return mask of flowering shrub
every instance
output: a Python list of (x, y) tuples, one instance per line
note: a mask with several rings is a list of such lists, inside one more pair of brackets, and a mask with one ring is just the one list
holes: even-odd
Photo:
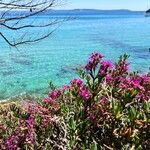
[[(47, 150), (55, 148), (55, 149), (59, 149), (59, 145), (56, 144), (59, 143), (61, 144), (61, 138), (65, 136), (63, 130), (63, 126), (62, 124), (58, 122), (62, 122), (61, 119), (51, 113), (57, 112), (59, 108), (55, 106), (52, 107), (56, 109), (52, 111), (50, 107), (49, 108), (40, 103), (34, 102), (24, 102), (20, 104), (19, 105), (17, 101), (16, 103), (9, 103), (6, 105), (2, 104), (0, 111), (1, 118), (0, 121), (0, 149), (3, 150), (8, 150), (29, 149), (47, 149)], [(62, 145), (66, 145), (65, 141), (64, 143), (63, 141)]]
[(102, 149), (107, 150), (114, 149), (118, 150), (123, 149), (147, 150), (150, 149), (150, 75), (148, 74), (142, 75), (128, 70), (129, 66), (127, 62), (128, 55), (121, 56), (116, 64), (112, 64), (111, 62), (103, 60), (104, 56), (95, 52), (91, 54), (91, 55), (85, 67), (81, 69), (77, 69), (80, 78), (72, 80), (69, 84), (57, 89), (51, 82), (50, 84), (51, 90), (47, 97), (45, 97), (41, 103), (33, 102), (25, 102), (19, 105), (11, 104), (0, 111), (1, 118), (0, 123), (0, 149), (14, 150), (21, 149), (47, 149), (45, 150), (53, 149), (82, 150), (89, 149), (93, 150)]

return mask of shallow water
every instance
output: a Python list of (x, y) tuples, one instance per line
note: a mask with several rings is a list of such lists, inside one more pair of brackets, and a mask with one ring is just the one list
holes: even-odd
[[(130, 56), (129, 62), (131, 63), (131, 70), (137, 70), (140, 72), (146, 72), (150, 66), (150, 54), (149, 50), (150, 46), (150, 18), (146, 18), (141, 15), (110, 15), (112, 16), (104, 15), (82, 15), (75, 19), (68, 22), (63, 23), (63, 24), (52, 36), (45, 40), (32, 46), (25, 45), (18, 50), (14, 49), (10, 49), (2, 39), (0, 39), (0, 99), (4, 99), (24, 92), (31, 93), (44, 93), (48, 87), (48, 81), (51, 80), (58, 86), (69, 82), (69, 80), (75, 77), (75, 68), (80, 65), (85, 63), (89, 54), (94, 51), (98, 51), (104, 54), (106, 58), (111, 60), (116, 61), (121, 54), (128, 53)], [(43, 19), (42, 17), (36, 19), (36, 21)], [(7, 34), (11, 34), (6, 31)]]

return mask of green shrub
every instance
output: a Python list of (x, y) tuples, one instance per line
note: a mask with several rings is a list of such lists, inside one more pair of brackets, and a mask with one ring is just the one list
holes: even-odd
[(108, 61), (103, 61), (103, 56), (98, 53), (93, 53), (90, 57), (85, 67), (77, 70), (80, 77), (81, 78), (72, 80), (69, 84), (58, 89), (50, 82), (51, 90), (46, 98), (41, 103), (35, 102), (25, 102), (22, 104), (15, 104), (7, 106), (9, 108), (0, 111), (1, 118), (0, 125), (0, 131), (1, 135), (0, 137), (1, 149), (15, 150), (19, 149), (43, 149), (50, 150), (48, 149), (87, 150), (99, 150), (104, 149), (113, 150), (126, 150), (130, 149), (141, 150), (146, 150), (150, 149), (150, 78), (149, 74), (141, 75), (137, 73), (133, 73), (128, 71), (127, 55), (122, 56), (115, 65)]

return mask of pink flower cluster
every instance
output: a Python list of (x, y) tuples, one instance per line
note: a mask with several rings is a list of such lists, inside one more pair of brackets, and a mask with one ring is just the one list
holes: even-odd
[(26, 120), (26, 125), (28, 130), (27, 131), (25, 143), (31, 145), (35, 143), (35, 139), (34, 128), (34, 118), (35, 117), (31, 116)]
[(55, 101), (61, 94), (61, 90), (58, 89), (49, 93), (48, 97), (45, 97), (43, 101), (43, 102), (47, 103), (51, 103), (55, 102)]
[(92, 95), (89, 90), (88, 90), (83, 86), (81, 86), (79, 91), (79, 95), (85, 100), (89, 100)]
[(104, 61), (100, 62), (100, 64), (99, 75), (104, 76), (106, 76), (108, 72), (109, 69), (112, 69), (113, 66), (111, 62), (107, 61)]
[(82, 80), (78, 79), (75, 79), (70, 82), (70, 83), (72, 87), (77, 86), (77, 87), (81, 87), (83, 83)]
[(85, 100), (88, 100), (91, 96), (91, 95), (90, 91), (86, 88), (85, 89), (85, 85), (84, 85), (82, 80), (78, 79), (75, 79), (70, 82), (71, 84), (71, 86), (75, 91), (77, 95), (78, 95)]
[(124, 80), (123, 78), (120, 84), (120, 88), (122, 89), (126, 89), (129, 90), (135, 88), (133, 89), (142, 90), (144, 91), (144, 87), (141, 85), (139, 80), (135, 80), (130, 78), (125, 78)]
[(88, 71), (92, 71), (90, 70), (95, 69), (96, 66), (98, 66), (96, 65), (100, 63), (100, 61), (103, 57), (104, 56), (96, 52), (93, 52), (95, 53), (91, 53), (93, 54), (91, 55), (87, 64), (85, 67), (85, 69)]
[(121, 75), (128, 74), (129, 66), (128, 62), (127, 61), (122, 59), (123, 60), (120, 60), (118, 64), (115, 65), (115, 71), (117, 71), (118, 75), (123, 76)]
[(33, 120), (30, 118), (28, 118), (28, 119), (24, 121), (25, 120), (20, 121), (20, 122), (13, 132), (12, 133), (11, 135), (6, 138), (5, 145), (6, 149), (11, 150), (17, 150), (19, 146), (20, 147), (26, 144), (29, 145), (27, 146), (34, 144), (35, 141), (34, 136), (35, 138), (34, 133)]
[[(99, 84), (103, 84), (103, 82), (105, 82), (115, 90), (120, 90), (119, 94), (120, 92), (120, 95), (122, 90), (123, 93), (127, 93), (130, 91), (134, 90), (136, 95), (135, 99), (136, 98), (146, 100), (148, 100), (150, 96), (150, 85), (149, 87), (150, 81), (150, 77), (147, 75), (131, 74), (129, 71), (129, 65), (127, 61), (125, 60), (129, 57), (127, 55), (121, 56), (118, 62), (114, 65), (109, 61), (102, 61), (103, 55), (98, 53), (93, 53), (90, 57), (88, 62), (85, 68), (88, 72), (87, 73), (93, 80), (94, 82), (97, 78), (99, 82)], [(92, 72), (92, 69), (96, 69), (98, 70), (98, 74), (96, 76), (95, 72)]]
[(52, 117), (51, 113), (48, 109), (44, 107), (40, 104), (34, 103), (27, 103), (27, 101), (24, 105), (24, 109), (26, 117), (21, 119), (19, 119), (19, 123), (16, 126), (13, 132), (6, 138), (5, 142), (5, 146), (7, 150), (16, 150), (19, 148), (23, 148), (24, 150), (24, 145), (33, 149), (34, 149), (34, 145), (36, 145), (36, 133), (39, 133), (41, 130), (44, 134), (47, 126), (52, 124), (53, 117)]

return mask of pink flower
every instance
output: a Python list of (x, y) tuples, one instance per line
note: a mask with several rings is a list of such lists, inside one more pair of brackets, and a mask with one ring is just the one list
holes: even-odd
[(70, 82), (72, 86), (80, 86), (78, 87), (82, 86), (83, 83), (82, 80), (78, 79), (75, 79)]
[(147, 101), (149, 100), (149, 96), (144, 93), (138, 93), (136, 97), (138, 100)]
[(99, 63), (100, 62), (100, 58), (101, 60), (104, 56), (101, 54), (97, 52), (93, 52), (95, 53), (92, 53), (89, 59), (94, 60), (94, 61)]
[(94, 60), (90, 59), (89, 59), (88, 63), (85, 67), (86, 70), (88, 71), (93, 69), (94, 67)]
[(17, 148), (17, 144), (16, 140), (17, 136), (12, 134), (12, 135), (7, 138), (6, 141), (5, 145), (8, 150), (17, 150), (18, 146)]
[(100, 67), (99, 74), (103, 76), (106, 76), (109, 68), (110, 70), (113, 66), (111, 62), (107, 61), (103, 61), (99, 64), (102, 65)]
[(90, 99), (91, 95), (90, 91), (85, 88), (86, 87), (81, 87), (79, 91), (79, 95), (85, 100), (86, 100)]
[(62, 90), (65, 91), (70, 89), (70, 86), (68, 85), (64, 85)]
[(55, 99), (53, 99), (49, 97), (45, 97), (43, 100), (44, 103), (51, 104), (55, 102)]
[(150, 77), (147, 76), (149, 75), (144, 75), (140, 78), (142, 78), (143, 82), (150, 82)]
[(137, 80), (131, 80), (131, 82), (132, 86), (139, 89), (140, 90), (144, 90), (144, 87), (140, 85), (139, 81)]
[(103, 61), (99, 64), (101, 64), (101, 68), (102, 67), (105, 69), (109, 69), (107, 68), (111, 69), (113, 66), (113, 64), (111, 62), (107, 61)]
[(59, 90), (54, 90), (56, 91), (51, 91), (53, 92), (49, 93), (49, 98), (51, 98), (53, 100), (57, 99), (60, 95), (61, 93), (61, 91)]
[(106, 82), (107, 82), (111, 83), (109, 82), (113, 81), (113, 77), (109, 74), (107, 74), (106, 77)]
[(124, 60), (121, 60), (123, 61), (119, 61), (121, 62), (115, 66), (117, 67), (115, 68), (117, 71), (121, 71), (121, 72), (125, 73), (129, 70), (128, 69), (129, 64)]
[(30, 144), (34, 143), (34, 119), (31, 117), (29, 117), (26, 121), (27, 125), (26, 123), (28, 130), (26, 137), (26, 143)]
[(103, 57), (100, 53), (94, 52), (95, 53), (91, 53), (93, 54), (91, 55), (87, 64), (85, 67), (86, 70), (89, 71), (90, 71), (95, 68)]

